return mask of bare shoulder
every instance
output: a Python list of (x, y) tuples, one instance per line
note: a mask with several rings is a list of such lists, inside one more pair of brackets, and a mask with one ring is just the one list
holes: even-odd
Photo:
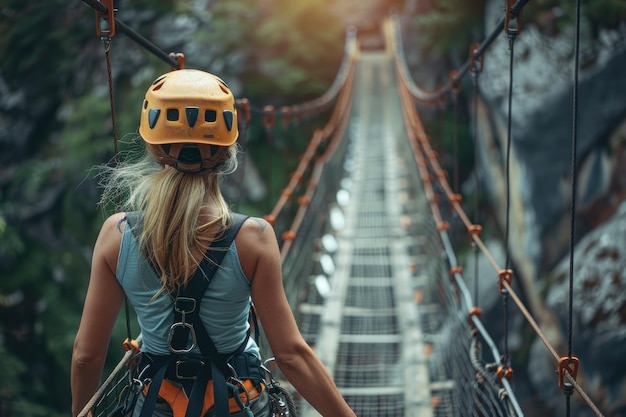
[(236, 243), (240, 262), (247, 277), (251, 280), (254, 278), (258, 266), (270, 259), (278, 259), (279, 255), (278, 244), (274, 230), (270, 223), (261, 218), (253, 217), (249, 217), (244, 223), (236, 238)]
[(241, 238), (242, 243), (249, 243), (256, 246), (261, 243), (270, 243), (276, 240), (274, 229), (269, 222), (262, 218), (254, 217), (249, 217), (244, 223), (237, 237), (237, 243), (239, 244)]
[(266, 232), (269, 228), (273, 234), (273, 229), (269, 222), (262, 218), (256, 217), (249, 217), (244, 223), (243, 227), (250, 229), (254, 232), (262, 234)]
[(98, 240), (112, 243), (121, 241), (121, 235), (126, 223), (124, 220), (125, 218), (125, 213), (115, 213), (107, 218), (103, 223), (99, 235)]
[(125, 217), (125, 213), (115, 213), (107, 218), (103, 223), (94, 250), (94, 257), (101, 257), (106, 260), (106, 263), (114, 270), (117, 263), (117, 259), (122, 239), (122, 232), (125, 225), (124, 219)]

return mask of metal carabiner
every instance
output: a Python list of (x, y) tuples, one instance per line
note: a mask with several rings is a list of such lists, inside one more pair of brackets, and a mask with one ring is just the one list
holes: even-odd
[[(197, 345), (197, 340), (195, 330), (193, 326), (190, 323), (182, 322), (171, 324), (171, 326), (168, 334), (168, 338), (167, 342), (170, 352), (177, 354), (190, 353)], [(190, 346), (182, 349), (177, 349), (172, 346), (172, 342), (176, 329), (181, 328), (188, 329), (191, 336), (192, 342)], [(183, 318), (184, 320), (184, 313)]]

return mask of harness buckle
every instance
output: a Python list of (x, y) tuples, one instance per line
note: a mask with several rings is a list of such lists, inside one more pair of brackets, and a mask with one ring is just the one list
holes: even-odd
[(188, 297), (182, 297), (180, 296), (175, 299), (174, 303), (174, 307), (175, 311), (181, 313), (183, 316), (183, 323), (184, 319), (186, 313), (192, 313), (196, 308), (196, 299)]
[[(193, 326), (189, 323), (184, 322), (175, 323), (171, 325), (168, 335), (168, 347), (171, 352), (177, 354), (182, 354), (191, 352), (197, 345), (197, 340), (195, 330)], [(186, 329), (191, 336), (192, 342), (190, 346), (179, 349), (172, 346), (172, 341), (174, 337), (175, 331), (180, 328)], [(183, 321), (184, 319), (184, 313), (183, 315)]]
[[(167, 341), (169, 350), (173, 353), (178, 354), (190, 353), (197, 345), (197, 340), (195, 330), (192, 324), (188, 323), (186, 320), (186, 315), (195, 311), (197, 303), (194, 298), (186, 297), (177, 297), (174, 301), (174, 309), (176, 312), (181, 314), (181, 321), (171, 325), (170, 328)], [(175, 336), (176, 330), (181, 328), (188, 331), (191, 336), (192, 341), (191, 345), (187, 347), (179, 348), (172, 346), (172, 342)], [(188, 337), (184, 339), (188, 341)]]
[[(177, 379), (184, 380), (192, 380), (197, 378), (196, 374), (191, 375), (189, 371), (192, 370), (197, 374), (199, 368), (205, 365), (205, 362), (202, 361), (191, 363), (188, 361), (180, 360), (175, 362), (175, 375)], [(192, 367), (194, 369), (188, 369)]]

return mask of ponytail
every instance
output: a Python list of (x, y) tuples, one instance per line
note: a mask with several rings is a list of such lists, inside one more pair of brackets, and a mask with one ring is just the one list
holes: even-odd
[[(102, 205), (108, 204), (115, 198), (125, 194), (127, 198), (119, 200), (117, 206), (119, 211), (143, 211), (144, 217), (143, 228), (138, 240), (141, 254), (151, 261), (166, 292), (172, 292), (187, 283), (198, 264), (194, 255), (207, 249), (212, 239), (219, 237), (232, 221), (230, 210), (220, 191), (219, 184), (221, 174), (234, 171), (237, 165), (236, 144), (228, 148), (229, 156), (219, 171), (205, 171), (193, 174), (180, 172), (168, 166), (164, 167), (158, 164), (149, 152), (140, 160), (131, 164), (121, 164), (115, 168), (105, 167), (104, 189), (100, 203)], [(214, 217), (202, 224), (200, 214), (207, 204), (217, 208)], [(206, 233), (209, 228), (217, 233), (210, 236)]]

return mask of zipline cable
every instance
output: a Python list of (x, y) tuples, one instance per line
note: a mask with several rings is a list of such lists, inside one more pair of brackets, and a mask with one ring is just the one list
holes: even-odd
[[(141, 46), (174, 68), (180, 68), (180, 63), (151, 42), (143, 37), (120, 20), (116, 19), (115, 21), (116, 29), (118, 29)], [(98, 0), (81, 0), (86, 4), (101, 14), (106, 14), (109, 12), (108, 8)]]

